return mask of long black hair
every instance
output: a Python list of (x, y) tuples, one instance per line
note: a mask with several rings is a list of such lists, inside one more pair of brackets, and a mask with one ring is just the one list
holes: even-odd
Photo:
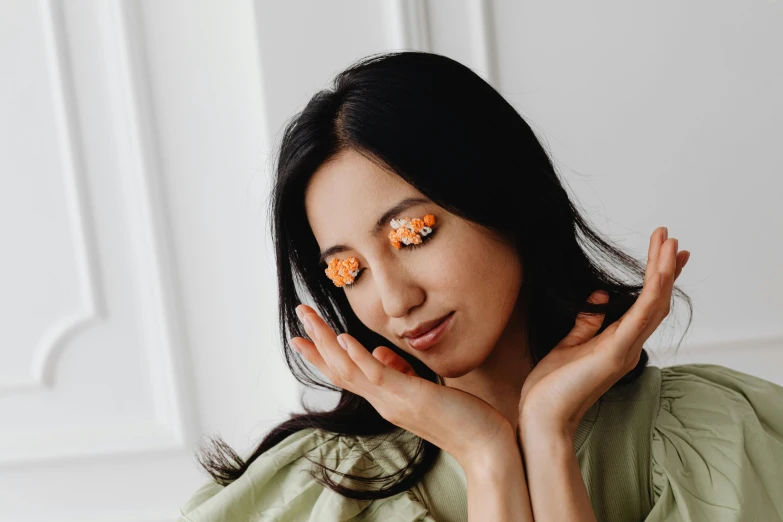
[[(366, 327), (356, 316), (343, 291), (324, 276), (325, 265), (319, 263), (319, 249), (306, 217), (304, 199), (307, 182), (320, 166), (344, 149), (353, 149), (395, 173), (447, 211), (495, 231), (508, 240), (520, 255), (525, 275), (520, 297), (525, 298), (530, 352), (535, 364), (572, 330), (578, 312), (607, 314), (600, 331), (621, 317), (635, 301), (643, 286), (645, 266), (604, 239), (583, 218), (568, 196), (550, 158), (532, 130), (509, 102), (472, 70), (447, 56), (422, 52), (394, 52), (366, 56), (336, 76), (331, 88), (316, 93), (302, 110), (287, 122), (278, 152), (269, 208), (278, 272), (280, 330), (286, 362), (298, 380), (308, 386), (339, 391), (340, 401), (333, 410), (297, 413), (268, 433), (249, 457), (243, 459), (219, 438), (212, 439), (213, 449), (204, 449), (198, 460), (218, 484), (227, 485), (242, 475), (253, 460), (292, 434), (311, 427), (336, 435), (384, 437), (399, 429), (379, 415), (366, 399), (319, 379), (286, 345), (292, 336), (306, 337), (294, 310), (307, 297), (334, 331), (349, 333), (370, 350), (379, 345), (389, 346), (408, 361), (422, 378), (442, 384), (442, 379), (425, 365)], [(369, 500), (392, 496), (413, 487), (433, 465), (441, 449), (418, 437), (417, 447), (406, 467), (387, 477), (346, 476), (360, 483), (383, 483), (383, 487), (355, 489), (333, 482), (327, 472), (339, 473), (315, 461), (321, 472), (312, 475), (321, 484), (347, 497)], [(643, 349), (637, 365), (614, 386), (635, 380), (648, 365), (648, 353)], [(609, 293), (606, 305), (593, 305), (585, 301), (598, 288)], [(692, 320), (691, 299), (675, 286), (674, 294), (687, 302)]]

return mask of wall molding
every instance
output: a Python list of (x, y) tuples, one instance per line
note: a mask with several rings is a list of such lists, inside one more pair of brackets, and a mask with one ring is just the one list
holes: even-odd
[(0, 393), (22, 393), (39, 392), (47, 388), (52, 388), (58, 359), (70, 341), (89, 328), (102, 322), (106, 316), (91, 209), (84, 158), (84, 143), (80, 132), (72, 69), (70, 60), (62, 3), (57, 0), (39, 0), (43, 29), (43, 36), (53, 87), (52, 91), (60, 152), (63, 162), (64, 184), (69, 215), (69, 224), (75, 239), (75, 252), (81, 285), (81, 296), (84, 304), (82, 309), (55, 321), (42, 335), (33, 352), (30, 378), (0, 381)]
[(491, 5), (489, 0), (466, 0), (467, 17), (470, 25), (471, 46), (473, 51), (473, 59), (476, 67), (484, 72), (485, 78), (493, 87), (498, 88), (498, 64), (496, 36)]
[[(4, 468), (38, 463), (43, 465), (127, 454), (186, 451), (195, 445), (197, 430), (196, 413), (192, 405), (192, 377), (185, 351), (186, 336), (183, 330), (181, 303), (162, 182), (147, 68), (145, 61), (139, 7), (136, 3), (113, 0), (96, 6), (104, 63), (108, 76), (110, 112), (117, 155), (117, 177), (127, 208), (117, 210), (129, 215), (127, 236), (138, 283), (133, 292), (138, 296), (138, 316), (142, 325), (139, 346), (143, 351), (154, 408), (149, 418), (115, 416), (83, 427), (53, 426), (51, 430), (17, 431), (0, 434), (0, 447), (7, 448), (0, 457), (0, 465)], [(63, 0), (40, 0), (48, 54), (52, 68), (58, 124), (64, 157), (71, 219), (79, 247), (80, 268), (87, 307), (83, 312), (62, 319), (45, 333), (34, 356), (34, 376), (30, 381), (3, 382), (0, 390), (37, 392), (50, 387), (49, 394), (56, 391), (53, 384), (58, 356), (76, 335), (108, 317), (98, 270), (98, 247), (90, 208), (82, 137), (79, 133), (79, 112), (70, 60)]]
[[(723, 340), (719, 342), (703, 342), (692, 344), (687, 344), (683, 343), (677, 351), (677, 354), (682, 353), (689, 355), (699, 355), (717, 353), (735, 352), (740, 346), (744, 351), (753, 352), (776, 352), (780, 353), (783, 359), (783, 337), (779, 336), (771, 337), (755, 337), (739, 338), (732, 340)], [(674, 354), (675, 348), (673, 344), (671, 347), (667, 346), (660, 348), (661, 355), (667, 355)], [(659, 351), (655, 346), (649, 349), (653, 351)]]
[(171, 227), (166, 208), (166, 202), (148, 70), (146, 61), (140, 9), (138, 3), (112, 0), (108, 4), (109, 23), (104, 25), (104, 39), (114, 44), (106, 46), (106, 65), (112, 85), (111, 97), (116, 124), (116, 134), (124, 187), (129, 195), (129, 209), (138, 219), (131, 222), (131, 236), (143, 280), (150, 283), (139, 293), (145, 300), (142, 309), (146, 311), (147, 336), (144, 343), (156, 409), (156, 420), (180, 447), (190, 446), (195, 440), (197, 414), (188, 399), (192, 394), (192, 376), (185, 351), (186, 339), (182, 318), (181, 292), (176, 272)]
[(430, 32), (428, 17), (429, 17), (426, 0), (390, 0), (385, 3), (390, 45), (390, 49), (403, 50), (416, 50), (428, 52), (432, 52)]

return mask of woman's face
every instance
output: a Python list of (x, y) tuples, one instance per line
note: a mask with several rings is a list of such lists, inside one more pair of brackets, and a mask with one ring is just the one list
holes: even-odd
[[(356, 151), (346, 150), (321, 167), (313, 176), (306, 190), (305, 203), (308, 220), (322, 253), (336, 245), (346, 245), (347, 250), (327, 255), (324, 261), (358, 258), (360, 272), (352, 285), (342, 287), (355, 314), (369, 328), (420, 360), (439, 375), (452, 379), (464, 375), (481, 365), (505, 333), (510, 318), (516, 307), (523, 276), (521, 262), (512, 248), (478, 226), (444, 210), (396, 175), (385, 170)], [(404, 245), (398, 250), (390, 243), (391, 218), (421, 218), (427, 214), (435, 215), (433, 230), (415, 249)], [(444, 333), (435, 344), (422, 351), (415, 349), (402, 334), (422, 324), (445, 316), (454, 311)], [(406, 198), (423, 198), (424, 202), (416, 203), (391, 216), (376, 234), (371, 233), (379, 217)]]

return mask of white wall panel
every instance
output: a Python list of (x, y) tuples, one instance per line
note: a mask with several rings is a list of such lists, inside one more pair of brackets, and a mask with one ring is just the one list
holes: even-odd
[[(4, 317), (0, 414), (5, 421), (0, 436), (0, 520), (108, 520), (122, 513), (137, 520), (159, 520), (171, 513), (172, 495), (187, 494), (177, 487), (160, 488), (174, 477), (188, 475), (191, 440), (197, 436), (186, 388), (190, 373), (184, 363), (175, 279), (172, 275), (164, 204), (159, 195), (150, 107), (145, 97), (145, 72), (134, 5), (117, 2), (66, 4), (56, 0), (7, 4), (3, 19), (13, 21), (4, 32), (4, 62), (17, 69), (22, 80), (2, 97), (3, 112), (15, 116), (3, 129), (3, 207), (14, 214), (2, 221), (15, 243), (6, 243), (7, 251), (20, 257), (2, 269)], [(12, 52), (30, 47), (31, 54)]]
[[(174, 521), (177, 509), (207, 478), (193, 460), (196, 444), (217, 433), (239, 451), (249, 451), (270, 428), (298, 408), (300, 388), (283, 363), (276, 323), (276, 275), (265, 205), (273, 151), (285, 122), (339, 71), (358, 58), (383, 50), (422, 49), (449, 55), (472, 67), (511, 101), (545, 141), (570, 188), (598, 228), (643, 260), (650, 231), (663, 224), (693, 255), (679, 285), (694, 298), (695, 322), (675, 357), (685, 311), (652, 338), (653, 363), (716, 362), (783, 383), (783, 296), (780, 189), (781, 160), (775, 151), (781, 136), (783, 73), (776, 51), (782, 47), (783, 6), (771, 2), (663, 4), (433, 0), (242, 1), (14, 0), (0, 5), (0, 312), (0, 521)], [(335, 396), (315, 393), (314, 400), (328, 405)]]
[[(37, 273), (21, 270), (28, 280), (16, 279), (10, 271), (4, 274), (18, 302), (28, 301), (25, 315), (10, 309), (7, 317), (21, 317), (22, 322), (11, 321), (6, 332), (8, 345), (29, 346), (28, 350), (3, 351), (11, 359), (2, 388), (6, 399), (1, 416), (17, 420), (2, 432), (1, 462), (120, 451), (182, 444), (182, 431), (170, 386), (166, 351), (173, 349), (166, 338), (159, 271), (165, 263), (148, 237), (162, 228), (150, 218), (148, 196), (129, 186), (144, 172), (131, 170), (111, 183), (83, 159), (88, 153), (80, 125), (71, 58), (66, 38), (66, 21), (59, 2), (41, 2), (40, 29), (44, 34), (50, 89), (57, 132), (56, 140), (37, 152), (43, 157), (59, 158), (59, 163), (49, 167), (47, 187), (39, 183), (47, 177), (37, 177), (39, 190), (60, 196), (54, 206), (17, 208), (16, 222), (51, 223), (56, 240), (18, 248), (18, 252), (42, 265), (38, 269), (52, 279), (55, 289), (34, 277)], [(16, 183), (30, 186), (31, 172), (24, 165), (16, 172)], [(37, 331), (29, 327), (18, 328), (33, 317), (40, 321)], [(5, 193), (9, 200), (19, 199), (15, 184)], [(127, 242), (114, 242), (109, 237), (124, 237)], [(94, 204), (109, 199), (113, 205)]]

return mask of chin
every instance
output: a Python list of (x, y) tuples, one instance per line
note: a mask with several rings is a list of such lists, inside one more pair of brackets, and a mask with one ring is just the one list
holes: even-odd
[[(410, 351), (408, 353), (426, 365), (434, 372), (443, 378), (454, 379), (464, 376), (481, 366), (490, 354), (492, 350), (478, 349), (472, 349), (466, 354), (460, 355), (462, 349), (464, 349), (463, 343), (457, 343), (446, 345), (435, 345), (429, 350), (424, 352)], [(470, 344), (477, 342), (473, 339)]]
[(430, 368), (442, 377), (452, 379), (458, 378), (468, 374), (479, 366), (478, 364), (471, 364), (467, 365), (463, 364), (454, 364), (458, 361), (447, 361), (447, 364), (443, 365), (439, 365)]
[(463, 376), (469, 373), (473, 369), (469, 369), (462, 371), (456, 370), (452, 371), (452, 370), (441, 371), (435, 372), (439, 375), (444, 378), (455, 379)]
[[(489, 354), (482, 354), (482, 352), (477, 351), (472, 353), (473, 358), (464, 358), (446, 357), (442, 360), (438, 361), (432, 361), (430, 368), (443, 378), (455, 379), (466, 375), (481, 366)], [(475, 358), (478, 354), (479, 358)]]

